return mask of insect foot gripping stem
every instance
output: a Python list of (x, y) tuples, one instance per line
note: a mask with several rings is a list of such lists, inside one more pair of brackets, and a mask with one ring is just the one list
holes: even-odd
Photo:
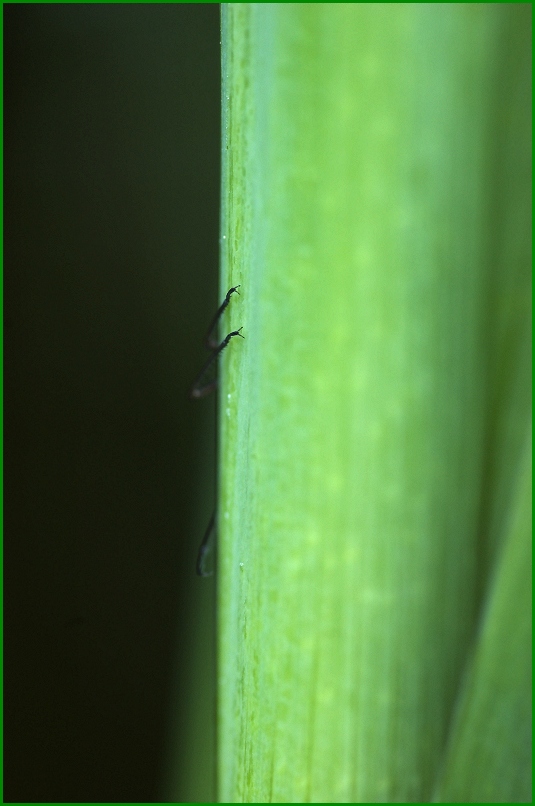
[[(195, 399), (203, 398), (216, 389), (218, 384), (217, 369), (217, 359), (221, 352), (226, 348), (233, 337), (238, 336), (245, 338), (241, 333), (242, 327), (229, 333), (220, 344), (213, 340), (212, 334), (219, 320), (229, 303), (233, 293), (240, 293), (236, 290), (241, 286), (238, 285), (229, 289), (224, 300), (211, 321), (204, 344), (212, 351), (210, 355), (200, 371), (190, 391), (190, 396)], [(211, 537), (215, 533), (217, 505), (210, 519), (198, 551), (196, 566), (197, 575), (205, 577), (212, 575), (213, 571), (206, 571), (206, 558), (211, 548)], [(202, 383), (208, 370), (215, 365), (214, 377), (210, 381)]]
[(231, 287), (227, 293), (223, 302), (216, 312), (209, 326), (205, 339), (205, 344), (208, 349), (215, 349), (218, 345), (217, 339), (214, 339), (212, 334), (221, 316), (229, 304), (232, 294), (235, 293), (240, 294), (237, 290), (241, 285), (234, 286), (236, 287)]
[(204, 397), (213, 391), (217, 387), (218, 383), (217, 374), (213, 380), (203, 385), (202, 382), (205, 375), (210, 367), (217, 359), (220, 354), (228, 345), (231, 339), (235, 336), (239, 336), (245, 338), (241, 333), (242, 328), (228, 334), (212, 353), (207, 360), (201, 369), (192, 387), (190, 394), (191, 398), (198, 399)]

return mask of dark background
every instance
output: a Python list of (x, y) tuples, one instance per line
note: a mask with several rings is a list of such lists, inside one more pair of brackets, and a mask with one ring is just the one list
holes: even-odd
[(190, 402), (187, 391), (203, 359), (202, 337), (217, 303), (220, 128), (219, 5), (196, 5), (4, 4), (4, 147), (5, 499), (4, 566), (5, 650), (4, 800), (11, 802), (213, 800), (213, 582), (194, 575), (196, 550), (213, 505), (213, 401)]

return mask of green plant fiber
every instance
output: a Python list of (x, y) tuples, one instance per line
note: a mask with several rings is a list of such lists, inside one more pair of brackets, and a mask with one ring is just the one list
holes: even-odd
[(531, 797), (531, 470), (530, 193), (531, 5), (524, 4), (250, 4), (224, 4), (222, 15), (223, 81), (222, 292), (241, 284), (224, 315), (224, 332), (244, 328), (222, 354), (220, 401), (220, 483), (218, 575), (218, 787), (222, 802), (530, 801)]

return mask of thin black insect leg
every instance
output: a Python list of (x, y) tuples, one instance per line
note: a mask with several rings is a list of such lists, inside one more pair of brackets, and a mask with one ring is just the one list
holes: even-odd
[(216, 512), (214, 510), (207, 527), (198, 551), (196, 566), (196, 572), (198, 576), (205, 577), (213, 575), (211, 571), (207, 572), (204, 569), (204, 563), (206, 555), (210, 549), (210, 538), (214, 530), (215, 524)]
[(212, 353), (201, 369), (192, 387), (190, 394), (191, 397), (197, 399), (204, 397), (214, 390), (217, 386), (217, 378), (202, 387), (201, 383), (202, 379), (214, 361), (216, 361), (221, 352), (226, 348), (230, 341), (235, 336), (239, 336), (244, 339), (240, 331), (244, 328), (241, 328), (228, 334), (225, 338)]
[[(212, 338), (212, 334), (215, 329), (220, 318), (229, 303), (233, 293), (240, 293), (236, 290), (241, 286), (238, 285), (229, 289), (224, 300), (211, 321), (205, 340), (206, 346), (213, 351), (200, 371), (193, 385), (190, 395), (194, 398), (203, 398), (217, 387), (217, 359), (219, 355), (226, 347), (235, 335), (244, 338), (241, 333), (242, 327), (228, 334), (220, 344)], [(216, 524), (217, 503), (204, 534), (197, 556), (196, 571), (199, 576), (211, 576), (212, 572), (205, 571), (205, 558), (211, 547), (211, 537), (215, 530)], [(208, 370), (216, 361), (216, 367), (214, 380), (202, 386), (201, 382)], [(217, 467), (217, 452), (218, 446), (216, 437), (216, 469)], [(216, 435), (217, 433), (217, 404), (216, 406)]]
[(228, 305), (231, 297), (233, 293), (240, 293), (236, 290), (240, 287), (239, 283), (236, 287), (231, 287), (227, 293), (223, 302), (216, 312), (209, 326), (205, 339), (205, 344), (208, 349), (214, 349), (218, 347), (218, 342), (212, 338), (212, 334), (221, 316)]

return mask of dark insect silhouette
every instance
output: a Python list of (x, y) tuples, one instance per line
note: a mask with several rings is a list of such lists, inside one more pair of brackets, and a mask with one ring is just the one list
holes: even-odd
[[(205, 397), (217, 388), (218, 383), (217, 360), (222, 351), (227, 347), (233, 337), (238, 336), (244, 338), (241, 333), (242, 328), (231, 332), (219, 343), (214, 337), (220, 318), (229, 304), (233, 292), (239, 294), (237, 290), (240, 286), (238, 285), (229, 289), (223, 302), (215, 314), (209, 326), (205, 339), (205, 346), (212, 351), (199, 373), (192, 386), (190, 394), (191, 398), (198, 399)], [(215, 530), (216, 522), (217, 502), (216, 507), (210, 519), (199, 548), (196, 565), (196, 571), (199, 576), (211, 576), (212, 572), (205, 570), (205, 559), (210, 549), (211, 538)]]

